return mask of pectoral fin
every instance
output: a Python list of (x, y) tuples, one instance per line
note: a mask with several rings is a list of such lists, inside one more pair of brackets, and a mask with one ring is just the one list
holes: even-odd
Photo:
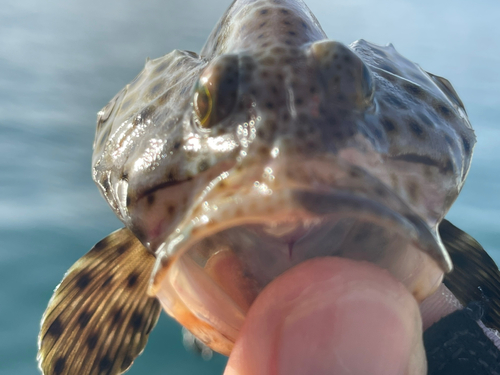
[(43, 316), (39, 338), (38, 363), (44, 375), (60, 375), (121, 374), (129, 368), (133, 361), (144, 349), (150, 332), (157, 322), (161, 309), (159, 302), (146, 293), (155, 258), (143, 246), (128, 229), (124, 228), (113, 233), (98, 243), (70, 268), (55, 291)]
[(439, 227), (439, 232), (442, 240), (452, 260), (454, 268), (452, 272), (446, 275), (443, 282), (464, 306), (475, 301), (481, 301), (484, 312), (482, 319), (483, 323), (488, 327), (500, 331), (500, 273), (498, 268), (493, 260), (476, 240), (446, 220), (443, 220)]

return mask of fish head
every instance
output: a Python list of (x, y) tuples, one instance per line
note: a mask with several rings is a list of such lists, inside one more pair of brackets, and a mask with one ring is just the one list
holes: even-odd
[(147, 62), (144, 70), (99, 113), (93, 160), (93, 177), (116, 214), (157, 257), (150, 292), (159, 298), (165, 310), (211, 347), (223, 353), (229, 353), (249, 307), (262, 288), (284, 271), (307, 259), (320, 256), (340, 256), (377, 263), (402, 281), (419, 301), (432, 293), (452, 266), (436, 229), (464, 185), (476, 139), (463, 105), (449, 81), (428, 73), (399, 54), (391, 45), (383, 47), (360, 40), (348, 46), (327, 38), (316, 18), (302, 1), (236, 0), (220, 20), (199, 55), (181, 50)]

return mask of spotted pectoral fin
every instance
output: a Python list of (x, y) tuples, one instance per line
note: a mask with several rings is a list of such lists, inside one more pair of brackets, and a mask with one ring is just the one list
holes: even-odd
[(129, 368), (133, 361), (144, 349), (150, 332), (157, 322), (161, 309), (159, 302), (146, 293), (155, 258), (143, 246), (128, 229), (122, 229), (113, 233), (98, 243), (70, 268), (55, 291), (43, 316), (41, 326), (38, 357), (39, 366), (45, 375), (60, 375), (121, 374)]
[(500, 272), (496, 264), (479, 243), (475, 239), (452, 224), (448, 220), (443, 220), (439, 227), (439, 232), (442, 240), (451, 257), (454, 267), (453, 271), (445, 276), (444, 283), (458, 299), (465, 306), (474, 301), (480, 301), (484, 310), (484, 314), (482, 320), (485, 325), (500, 331)]

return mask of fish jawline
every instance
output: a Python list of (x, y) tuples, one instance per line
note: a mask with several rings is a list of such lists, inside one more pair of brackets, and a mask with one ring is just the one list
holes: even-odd
[(298, 206), (269, 215), (256, 213), (218, 222), (193, 220), (175, 236), (171, 236), (158, 250), (156, 267), (153, 273), (149, 294), (157, 296), (166, 311), (216, 351), (225, 353), (235, 340), (248, 308), (261, 290), (277, 276), (293, 266), (313, 257), (324, 256), (339, 256), (361, 261), (368, 261), (386, 269), (406, 286), (417, 300), (421, 301), (434, 292), (441, 282), (443, 275), (448, 269), (447, 253), (438, 236), (416, 215), (403, 215), (376, 201), (347, 191), (338, 191), (327, 193), (308, 190), (295, 190), (296, 201), (301, 202)]

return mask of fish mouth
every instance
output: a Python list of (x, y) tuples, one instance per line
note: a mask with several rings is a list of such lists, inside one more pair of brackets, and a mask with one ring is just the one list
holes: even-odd
[(330, 185), (312, 188), (300, 184), (272, 190), (268, 187), (254, 186), (244, 189), (238, 184), (238, 193), (227, 194), (209, 193), (199, 201), (199, 206), (157, 250), (157, 263), (153, 273), (150, 294), (157, 296), (166, 311), (214, 350), (227, 355), (231, 350), (247, 312), (253, 301), (263, 288), (276, 277), (296, 265), (310, 258), (332, 256), (371, 262), (387, 270), (405, 285), (419, 302), (434, 292), (442, 280), (443, 274), (452, 270), (451, 261), (437, 234), (399, 198), (382, 184), (371, 184), (361, 188)]

